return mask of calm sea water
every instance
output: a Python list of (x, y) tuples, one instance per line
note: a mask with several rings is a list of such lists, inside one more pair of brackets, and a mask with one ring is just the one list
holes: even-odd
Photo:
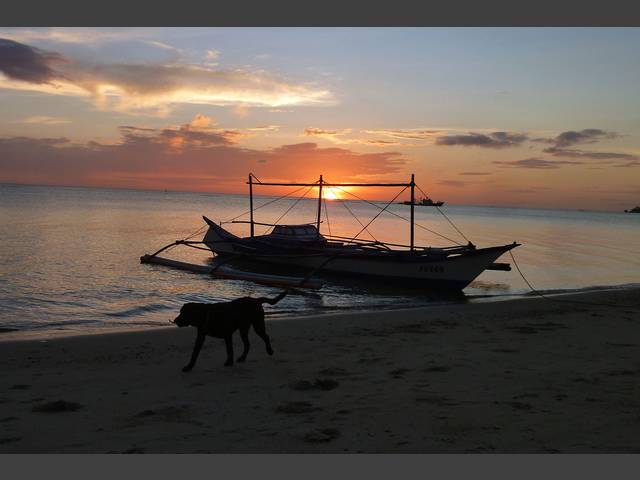
[[(26, 333), (78, 333), (118, 328), (166, 325), (185, 301), (222, 301), (245, 295), (274, 295), (278, 289), (242, 281), (219, 280), (158, 266), (140, 265), (139, 257), (177, 239), (183, 238), (203, 225), (203, 213), (217, 222), (244, 213), (249, 205), (246, 196), (233, 195), (31, 186), (0, 185), (0, 327)], [(531, 283), (540, 290), (582, 289), (597, 286), (617, 286), (640, 283), (640, 215), (570, 211), (459, 206), (446, 206), (442, 209), (452, 218), (461, 231), (479, 247), (516, 241), (524, 245), (514, 251), (517, 261)], [(464, 293), (463, 298), (445, 298), (424, 292), (394, 290), (392, 286), (329, 280), (316, 295), (291, 295), (270, 310), (271, 318), (284, 315), (354, 309), (392, 308), (473, 299), (488, 295), (496, 298), (528, 292), (528, 288), (515, 270), (508, 272), (484, 272)], [(408, 243), (409, 230), (406, 221), (384, 214), (368, 228), (374, 237), (389, 242)], [(330, 228), (334, 235), (352, 236), (361, 228), (340, 201), (328, 201), (329, 223), (324, 218), (323, 230)], [(417, 222), (456, 241), (466, 243), (435, 208), (416, 208)], [(315, 200), (303, 200), (284, 218), (293, 224), (314, 221)], [(294, 201), (282, 200), (259, 210), (255, 221), (274, 222)], [(205, 264), (211, 254), (181, 247), (168, 252), (168, 257)], [(379, 210), (363, 202), (353, 201), (345, 203), (366, 224)], [(451, 242), (418, 228), (416, 232), (416, 244), (442, 246)], [(247, 225), (232, 224), (227, 227), (238, 234), (247, 234)], [(390, 210), (408, 217), (408, 206), (393, 205)], [(268, 197), (256, 199), (256, 206), (269, 201)], [(511, 261), (507, 254), (500, 261)], [(258, 234), (267, 227), (257, 227)]]

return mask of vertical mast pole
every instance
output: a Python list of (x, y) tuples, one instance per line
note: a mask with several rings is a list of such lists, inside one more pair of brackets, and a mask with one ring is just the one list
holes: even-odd
[(254, 226), (253, 205), (253, 190), (252, 188), (253, 184), (252, 180), (253, 176), (250, 172), (248, 179), (249, 186), (250, 202), (250, 237), (253, 238), (254, 236)]
[(415, 184), (414, 173), (411, 176), (410, 188), (411, 186), (411, 202), (410, 221), (411, 219), (410, 226), (410, 250), (413, 251), (414, 249), (414, 219), (415, 197)]
[(317, 216), (317, 220), (316, 224), (317, 228), (317, 237), (319, 240), (320, 232), (321, 215), (322, 201), (322, 197), (323, 179), (323, 175), (320, 175), (319, 182), (319, 194), (318, 199)]

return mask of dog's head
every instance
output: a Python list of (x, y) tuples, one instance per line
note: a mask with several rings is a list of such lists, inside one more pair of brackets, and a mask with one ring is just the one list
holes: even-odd
[(182, 306), (179, 315), (172, 322), (181, 328), (183, 327), (192, 325), (193, 318), (195, 317), (197, 308), (197, 304), (191, 303), (187, 303)]

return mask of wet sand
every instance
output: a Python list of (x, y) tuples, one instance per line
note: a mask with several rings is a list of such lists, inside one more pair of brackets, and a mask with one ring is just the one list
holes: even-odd
[[(276, 354), (269, 358), (260, 339), (251, 332), (252, 348), (246, 363), (224, 368), (224, 341), (208, 338), (193, 372), (180, 372), (190, 356), (195, 330), (172, 327), (144, 331), (52, 339), (0, 342), (1, 379), (0, 408), (0, 452), (139, 453), (411, 452), (420, 453), (465, 452), (640, 452), (640, 290), (585, 293), (561, 298), (633, 306), (617, 308), (551, 301), (537, 298), (499, 302), (368, 313), (353, 313), (271, 321), (267, 326)], [(242, 347), (235, 337), (236, 355)]]

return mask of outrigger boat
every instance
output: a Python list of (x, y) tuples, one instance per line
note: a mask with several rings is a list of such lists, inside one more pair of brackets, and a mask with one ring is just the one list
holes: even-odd
[[(285, 266), (308, 272), (304, 280), (321, 271), (337, 274), (398, 282), (405, 282), (430, 288), (462, 290), (485, 270), (510, 270), (509, 264), (494, 262), (503, 254), (520, 245), (515, 242), (505, 245), (478, 248), (471, 243), (440, 248), (416, 246), (414, 242), (415, 179), (413, 174), (409, 183), (368, 184), (360, 183), (335, 184), (324, 182), (322, 176), (315, 183), (262, 183), (251, 173), (248, 178), (249, 194), (249, 221), (235, 221), (231, 223), (248, 223), (250, 235), (246, 237), (237, 236), (205, 216), (208, 229), (201, 243), (207, 247), (224, 262), (242, 259), (243, 263)], [(411, 201), (410, 222), (410, 245), (403, 245), (357, 239), (368, 225), (352, 238), (340, 237), (321, 233), (320, 229), (323, 199), (322, 189), (328, 187), (341, 188), (356, 187), (404, 187), (402, 191), (410, 187)], [(298, 225), (258, 223), (254, 220), (253, 189), (258, 185), (262, 187), (279, 186), (318, 188), (317, 216), (314, 223)], [(273, 227), (269, 234), (255, 235), (255, 224)], [(381, 210), (369, 224), (390, 206), (401, 192), (383, 208), (369, 202)]]

